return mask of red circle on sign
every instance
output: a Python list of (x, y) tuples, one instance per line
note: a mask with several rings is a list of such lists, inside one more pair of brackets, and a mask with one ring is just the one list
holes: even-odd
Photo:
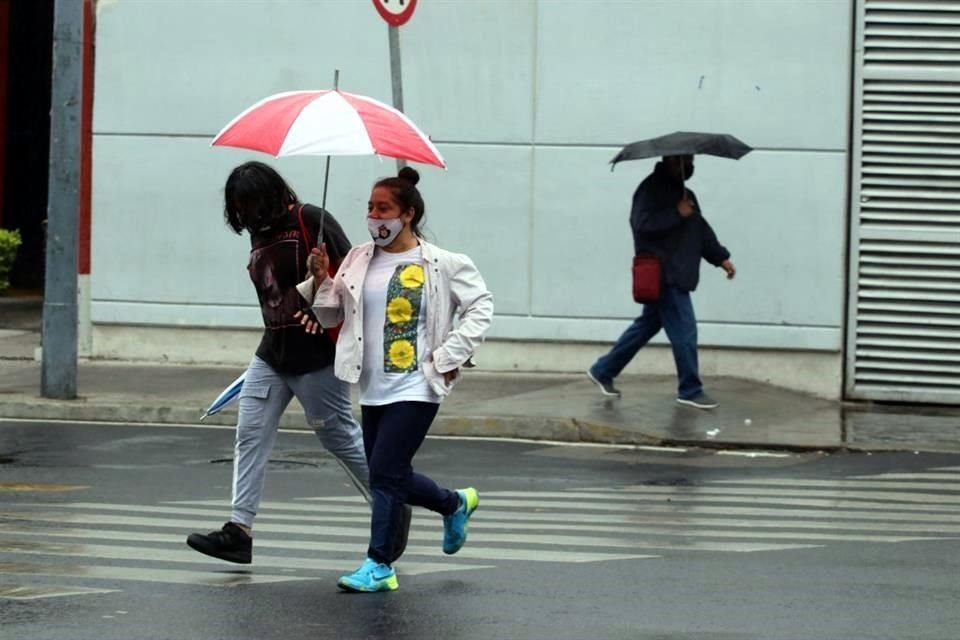
[(398, 27), (408, 22), (412, 15), (417, 4), (417, 0), (372, 0), (375, 7), (380, 15), (389, 25)]

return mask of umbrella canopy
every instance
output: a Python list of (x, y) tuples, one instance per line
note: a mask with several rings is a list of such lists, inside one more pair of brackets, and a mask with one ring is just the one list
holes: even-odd
[(626, 145), (611, 161), (611, 170), (620, 161), (666, 156), (705, 154), (734, 159), (738, 159), (751, 151), (750, 147), (732, 135), (688, 132), (677, 132), (651, 139), (639, 141)]
[(267, 97), (238, 115), (214, 139), (211, 145), (235, 147), (265, 152), (276, 157), (295, 155), (378, 155), (446, 168), (445, 162), (433, 143), (402, 112), (372, 98), (335, 90), (288, 91)]

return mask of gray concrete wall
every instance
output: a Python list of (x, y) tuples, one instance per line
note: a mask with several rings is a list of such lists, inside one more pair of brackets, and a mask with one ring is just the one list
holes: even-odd
[[(844, 307), (846, 200), (852, 13), (850, 1), (682, 0), (605, 1), (571, 0), (454, 2), (422, 1), (410, 23), (401, 30), (406, 111), (438, 143), (450, 170), (421, 169), (429, 233), (436, 242), (474, 257), (497, 298), (494, 338), (518, 341), (504, 352), (518, 362), (539, 358), (534, 342), (602, 342), (614, 339), (638, 310), (629, 297), (630, 240), (627, 219), (631, 190), (653, 167), (652, 162), (622, 163), (612, 175), (606, 163), (622, 143), (680, 129), (732, 132), (757, 149), (739, 162), (701, 157), (691, 186), (741, 272), (732, 284), (706, 264), (696, 300), (703, 344), (727, 350), (810, 350), (838, 363)], [(91, 317), (95, 326), (93, 351), (126, 358), (107, 337), (114, 325), (256, 328), (261, 322), (245, 269), (248, 242), (227, 232), (220, 215), (222, 183), (233, 164), (263, 155), (207, 146), (212, 136), (237, 113), (264, 96), (284, 90), (330, 87), (334, 68), (341, 69), (341, 89), (390, 101), (387, 28), (369, 2), (331, 1), (100, 0), (97, 21)], [(328, 204), (355, 241), (365, 240), (365, 204), (372, 181), (395, 170), (392, 160), (335, 158)], [(274, 162), (305, 200), (320, 201), (323, 159), (304, 157)]]

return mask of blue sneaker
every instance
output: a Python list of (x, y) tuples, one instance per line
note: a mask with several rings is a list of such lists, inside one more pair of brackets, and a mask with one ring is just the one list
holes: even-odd
[(338, 581), (338, 587), (346, 591), (366, 593), (370, 592), (391, 591), (398, 589), (399, 585), (395, 571), (389, 566), (367, 558), (359, 568), (352, 574), (342, 576)]
[(466, 541), (468, 523), (469, 519), (479, 504), (479, 496), (477, 491), (471, 487), (457, 491), (460, 501), (460, 506), (452, 515), (443, 517), (444, 529), (443, 550), (444, 554), (455, 554), (460, 550)]

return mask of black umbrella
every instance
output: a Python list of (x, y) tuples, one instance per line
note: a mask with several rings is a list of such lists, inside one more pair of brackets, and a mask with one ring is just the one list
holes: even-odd
[(611, 161), (611, 171), (619, 161), (666, 156), (706, 154), (734, 159), (739, 159), (753, 149), (732, 135), (688, 132), (677, 132), (651, 139), (634, 142), (624, 147)]

